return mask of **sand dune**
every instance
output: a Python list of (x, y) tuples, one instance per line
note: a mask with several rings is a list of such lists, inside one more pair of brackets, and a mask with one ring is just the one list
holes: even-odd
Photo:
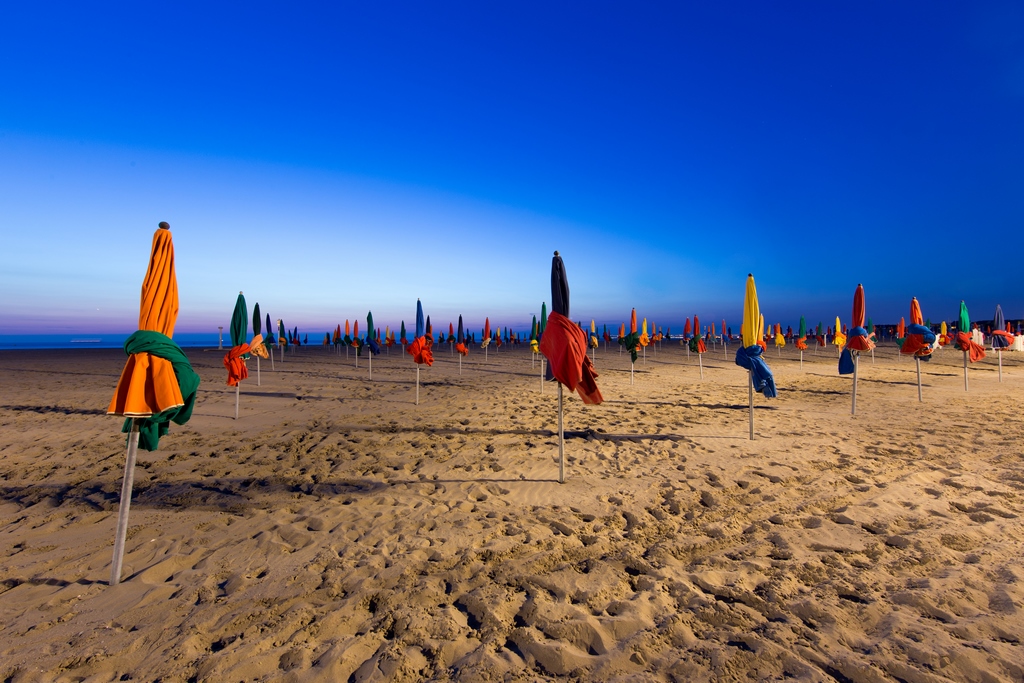
[(960, 353), (944, 348), (924, 370), (924, 403), (918, 403), (914, 364), (886, 346), (861, 361), (857, 416), (850, 416), (850, 378), (837, 376), (835, 351), (806, 355), (802, 370), (793, 349), (767, 352), (781, 391), (774, 402), (756, 396), (756, 440), (747, 439), (746, 376), (719, 347), (704, 356), (705, 380), (683, 348), (667, 345), (638, 364), (631, 387), (628, 358), (613, 347), (595, 357), (605, 404), (591, 408), (572, 396), (565, 405), (567, 483), (557, 484), (556, 389), (541, 384), (527, 350), (475, 352), (462, 365), (442, 346), (434, 367), (421, 373), (420, 406), (414, 405), (413, 364), (398, 353), (375, 357), (370, 381), (365, 362), (310, 347), (292, 354), (243, 384), (239, 420), (217, 351), (188, 352), (203, 380), (193, 420), (163, 438), (159, 452), (140, 453), (121, 585), (107, 586), (123, 464), (119, 420), (103, 414), (125, 359), (119, 350), (4, 352), (0, 357), (5, 392), (0, 409), (0, 554), (0, 675), (6, 681), (404, 681), (429, 680), (832, 681), (1024, 681), (1024, 474), (1020, 405), (1024, 404), (1024, 357), (1004, 353), (1004, 381), (998, 384), (994, 357), (971, 367), (970, 392), (964, 393)]

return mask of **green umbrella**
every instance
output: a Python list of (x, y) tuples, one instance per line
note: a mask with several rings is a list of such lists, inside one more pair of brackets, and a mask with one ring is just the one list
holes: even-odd
[[(246, 304), (242, 291), (237, 298), (230, 324), (230, 333), (233, 350), (246, 343), (248, 327), (248, 313)], [(235, 419), (238, 419), (240, 382), (246, 378), (244, 362), (249, 357), (248, 353), (241, 354), (241, 366), (229, 365), (227, 358), (231, 356), (231, 352), (224, 358), (229, 370), (229, 384), (234, 383), (236, 391)]]
[(541, 319), (539, 322), (539, 337), (542, 337), (543, 333), (546, 328), (547, 316), (548, 318), (546, 303), (542, 303), (541, 315)]
[(266, 342), (270, 344), (274, 344), (275, 340), (273, 332), (273, 328), (269, 314), (266, 314), (265, 325), (267, 332)]
[(261, 320), (260, 307), (258, 302), (254, 305), (253, 314), (253, 332), (255, 336), (261, 334)]
[(964, 301), (961, 301), (958, 323), (958, 331), (969, 334), (970, 332), (970, 320), (967, 307)]
[(248, 327), (248, 315), (247, 306), (242, 292), (240, 292), (237, 298), (230, 324), (230, 334), (232, 346), (236, 347), (246, 343)]

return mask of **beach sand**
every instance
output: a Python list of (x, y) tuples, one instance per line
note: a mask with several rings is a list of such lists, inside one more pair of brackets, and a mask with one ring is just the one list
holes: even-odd
[(970, 392), (964, 392), (961, 353), (946, 347), (924, 369), (924, 403), (918, 403), (913, 360), (897, 361), (893, 344), (861, 359), (857, 414), (850, 416), (851, 377), (838, 377), (836, 352), (806, 353), (802, 370), (793, 347), (767, 353), (781, 392), (775, 401), (756, 395), (756, 440), (747, 439), (747, 376), (720, 347), (704, 355), (704, 381), (693, 357), (673, 342), (639, 360), (631, 387), (628, 357), (615, 347), (596, 352), (604, 404), (590, 407), (565, 394), (566, 483), (557, 484), (556, 386), (542, 386), (528, 350), (472, 351), (459, 377), (457, 358), (440, 346), (434, 367), (421, 373), (420, 405), (414, 405), (414, 364), (395, 350), (368, 364), (312, 346), (292, 353), (243, 384), (238, 421), (219, 351), (187, 351), (203, 381), (192, 421), (162, 439), (158, 452), (139, 452), (121, 585), (108, 585), (124, 458), (120, 420), (104, 414), (125, 359), (119, 350), (0, 352), (4, 395), (0, 409), (0, 681), (531, 681), (556, 679), (654, 681), (1024, 681), (1024, 473), (1024, 357), (1005, 352), (1003, 383), (997, 383), (995, 354), (970, 368)]

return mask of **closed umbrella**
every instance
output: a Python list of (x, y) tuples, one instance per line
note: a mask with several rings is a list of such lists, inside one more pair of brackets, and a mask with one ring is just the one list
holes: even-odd
[(182, 351), (171, 339), (178, 314), (178, 297), (172, 237), (167, 222), (161, 222), (153, 238), (149, 263), (141, 291), (139, 329), (125, 341), (124, 348), (128, 358), (106, 412), (126, 418), (121, 431), (128, 433), (125, 470), (122, 485), (110, 580), (110, 585), (118, 585), (120, 578), (133, 483), (137, 447), (152, 451), (158, 448), (159, 438), (167, 433), (171, 421), (182, 426), (191, 416), (200, 380)]
[(425, 326), (421, 301), (417, 299), (416, 321), (415, 328), (415, 337), (413, 341), (406, 350), (413, 358), (416, 365), (416, 397), (415, 402), (418, 406), (419, 398), (419, 381), (420, 365), (432, 366), (433, 358), (430, 346), (426, 338), (427, 330)]
[(706, 344), (700, 333), (700, 324), (699, 317), (695, 314), (693, 318), (694, 322), (693, 330), (694, 334), (689, 341), (688, 345), (689, 351), (697, 353), (701, 379), (703, 380), (702, 354), (706, 351)]
[(800, 366), (802, 370), (803, 357), (803, 353), (808, 347), (806, 343), (807, 337), (807, 327), (805, 317), (801, 315), (797, 339), (795, 344), (797, 349), (800, 351)]
[(863, 326), (865, 318), (865, 298), (863, 286), (859, 283), (854, 293), (851, 324), (844, 347), (839, 360), (839, 374), (853, 374), (851, 414), (855, 415), (859, 358), (860, 353), (874, 348), (874, 343), (870, 338), (867, 331)]
[(248, 317), (247, 308), (243, 293), (241, 291), (236, 300), (230, 324), (230, 334), (232, 347), (224, 357), (223, 362), (228, 372), (227, 385), (236, 387), (235, 419), (238, 419), (239, 405), (240, 383), (249, 377), (245, 361), (249, 358), (250, 346), (246, 342), (248, 326)]
[(458, 319), (457, 342), (455, 347), (459, 358), (459, 372), (461, 377), (462, 371), (462, 358), (468, 355), (468, 348), (465, 337), (462, 314), (460, 314)]
[(760, 313), (753, 274), (748, 274), (745, 291), (742, 333), (742, 345), (737, 351), (735, 359), (736, 364), (748, 370), (749, 388), (749, 437), (753, 441), (754, 433), (753, 392), (761, 392), (766, 398), (773, 398), (778, 395), (772, 372), (763, 358), (764, 348), (761, 343), (763, 332), (763, 319)]
[(558, 384), (559, 484), (564, 482), (563, 385), (568, 386), (571, 391), (576, 390), (585, 404), (598, 405), (604, 400), (595, 381), (597, 376), (587, 352), (587, 338), (583, 330), (569, 319), (569, 289), (563, 261), (556, 250), (553, 257), (551, 272), (552, 308), (545, 334), (540, 344), (541, 351), (548, 360), (552, 373)]
[(373, 323), (372, 311), (367, 313), (367, 330), (366, 334), (365, 345), (368, 350), (368, 374), (370, 379), (372, 379), (372, 359), (374, 355), (379, 355), (379, 345), (375, 337), (375, 329)]
[(1010, 346), (1014, 342), (1014, 337), (1006, 329), (1005, 319), (1000, 305), (997, 304), (993, 320), (992, 331), (992, 338), (991, 342), (993, 349), (997, 350), (998, 356), (999, 380), (1001, 383), (1002, 377), (1002, 350)]
[(963, 369), (964, 367), (964, 379), (965, 391), (968, 391), (968, 360), (972, 363), (984, 359), (986, 354), (982, 346), (973, 341), (970, 330), (970, 320), (966, 304), (961, 301), (957, 332), (955, 338), (955, 342), (956, 347), (962, 350), (964, 354)]
[(631, 364), (631, 376), (630, 374), (631, 386), (634, 382), (634, 370), (635, 362), (638, 356), (637, 351), (640, 342), (640, 338), (637, 329), (636, 313), (635, 308), (631, 309), (629, 334), (625, 336), (622, 342), (626, 349), (630, 352)]
[(275, 371), (274, 355), (272, 352), (272, 348), (276, 341), (273, 332), (273, 328), (269, 314), (266, 314), (265, 319), (265, 328), (267, 333), (264, 341), (265, 345), (269, 347), (268, 350), (269, 355), (272, 365), (272, 371)]
[(251, 353), (257, 357), (257, 386), (261, 386), (260, 357), (268, 357), (263, 337), (261, 333), (262, 320), (261, 319), (259, 303), (254, 304), (252, 324), (254, 336), (250, 344)]
[(285, 359), (285, 350), (288, 345), (288, 338), (286, 330), (283, 324), (283, 319), (277, 319), (278, 329), (278, 344), (281, 350), (281, 358), (283, 363)]
[(916, 365), (919, 401), (923, 401), (923, 396), (921, 380), (921, 368), (920, 364), (922, 360), (929, 361), (934, 350), (938, 348), (938, 340), (929, 327), (923, 324), (923, 315), (918, 301), (915, 296), (910, 303), (910, 324), (905, 330), (905, 336), (899, 349), (899, 353), (914, 356)]

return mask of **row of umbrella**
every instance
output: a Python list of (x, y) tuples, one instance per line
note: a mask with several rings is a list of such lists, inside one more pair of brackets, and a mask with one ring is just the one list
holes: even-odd
[[(160, 436), (168, 432), (170, 422), (183, 425), (191, 416), (200, 379), (179, 347), (171, 340), (178, 311), (177, 285), (174, 270), (174, 249), (168, 224), (161, 223), (153, 238), (150, 260), (142, 288), (139, 328), (124, 344), (128, 358), (107, 413), (125, 417), (122, 431), (127, 433), (125, 474), (123, 480), (110, 584), (119, 583), (137, 448), (156, 450)], [(603, 401), (592, 359), (586, 352), (599, 344), (596, 325), (592, 319), (589, 333), (570, 319), (569, 290), (564, 261), (556, 250), (551, 265), (551, 314), (542, 303), (540, 320), (534, 319), (530, 335), (531, 349), (542, 357), (542, 378), (546, 371), (557, 383), (559, 482), (564, 482), (563, 386), (577, 393), (585, 404), (596, 405)], [(749, 437), (754, 438), (754, 392), (770, 399), (778, 395), (773, 374), (765, 359), (765, 325), (759, 307), (753, 274), (746, 281), (743, 318), (735, 363), (748, 371)], [(275, 343), (268, 314), (266, 318), (267, 339), (263, 339), (261, 314), (257, 303), (253, 312), (253, 338), (247, 341), (248, 311), (241, 291), (235, 303), (230, 329), (232, 346), (224, 358), (229, 386), (236, 386), (236, 419), (238, 414), (238, 385), (248, 377), (245, 360), (256, 355), (259, 375), (259, 359), (268, 357), (266, 345)], [(840, 374), (854, 374), (852, 409), (855, 413), (859, 354), (874, 347), (869, 330), (864, 326), (864, 288), (858, 284), (854, 297), (852, 325), (845, 336), (840, 361)], [(433, 336), (421, 302), (417, 299), (414, 336), (405, 349), (416, 365), (416, 402), (418, 406), (420, 367), (433, 365)], [(912, 300), (910, 323), (900, 352), (925, 361), (937, 346), (937, 337), (923, 322), (917, 299)], [(635, 309), (631, 311), (628, 335), (623, 324), (619, 331), (619, 342), (631, 354), (631, 372), (640, 350), (661, 338), (660, 332), (649, 336), (646, 322), (638, 329)], [(955, 343), (965, 353), (965, 389), (967, 363), (984, 357), (984, 351), (963, 331), (956, 334)], [(366, 345), (370, 347), (370, 358), (379, 351), (371, 314), (367, 315)], [(695, 333), (686, 340), (688, 349), (700, 356), (707, 350), (703, 336)], [(469, 351), (460, 315), (457, 340), (460, 359)], [(282, 321), (278, 320), (278, 345), (283, 348), (290, 342)], [(802, 354), (807, 337), (805, 321), (801, 319), (797, 345)], [(962, 306), (958, 330), (970, 330), (966, 306)], [(484, 349), (491, 338), (488, 317), (483, 328)], [(774, 326), (776, 345), (786, 336), (779, 325)], [(701, 331), (698, 316), (694, 316), (694, 330)], [(605, 326), (603, 335), (606, 343), (612, 340)], [(406, 342), (403, 322), (401, 341)], [(291, 338), (297, 342), (297, 328)], [(449, 339), (454, 331), (449, 324)]]

